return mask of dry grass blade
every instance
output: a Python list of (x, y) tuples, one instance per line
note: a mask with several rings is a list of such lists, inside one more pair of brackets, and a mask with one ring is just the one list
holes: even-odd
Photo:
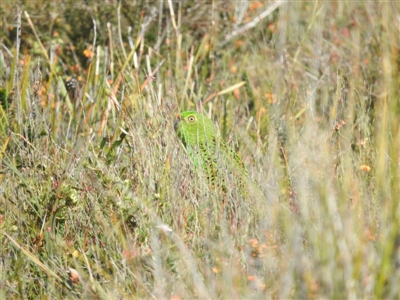
[[(0, 76), (1, 101), (0, 156), (0, 237), (2, 241), (0, 265), (0, 298), (97, 299), (198, 298), (243, 299), (400, 299), (399, 221), (400, 167), (399, 83), (400, 1), (149, 1), (65, 1), (56, 5), (48, 0), (41, 0), (39, 11), (37, 1), (1, 2), (0, 11), (0, 48)], [(189, 111), (198, 111), (209, 118), (213, 135), (206, 143), (195, 139), (199, 154), (184, 148), (174, 127), (177, 114)], [(193, 138), (202, 138), (201, 131), (193, 130)], [(67, 276), (57, 270), (71, 270)]]
[(37, 257), (27, 249), (24, 247), (20, 245), (9, 235), (3, 231), (0, 232), (5, 236), (20, 250), (35, 264), (43, 271), (49, 276), (52, 277), (61, 283), (63, 283), (63, 282), (62, 278), (61, 278), (47, 266), (40, 261), (38, 257)]

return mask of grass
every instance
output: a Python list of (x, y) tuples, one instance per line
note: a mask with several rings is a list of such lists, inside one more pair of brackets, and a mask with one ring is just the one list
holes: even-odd
[[(5, 1), (1, 6), (0, 61), (1, 108), (0, 113), (1, 170), (0, 175), (0, 297), (10, 299), (58, 298), (62, 299), (203, 298), (211, 299), (254, 298), (291, 299), (308, 298), (397, 299), (400, 293), (399, 154), (399, 89), (400, 5), (394, 2), (335, 1), (273, 2), (150, 2), (114, 4), (69, 2), (53, 4), (44, 0), (24, 4)], [(242, 202), (241, 226), (234, 230), (224, 212), (220, 191), (211, 189), (203, 173), (197, 173), (172, 127), (178, 112), (198, 108), (214, 120), (223, 138), (241, 154), (251, 181), (245, 195), (229, 195), (233, 200)], [(66, 88), (72, 76), (77, 88)]]

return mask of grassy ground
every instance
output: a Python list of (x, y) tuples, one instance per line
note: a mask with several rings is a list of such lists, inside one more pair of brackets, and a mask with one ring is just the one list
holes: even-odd
[[(361, 299), (400, 298), (399, 133), (400, 99), (400, 5), (394, 1), (304, 1), (124, 2), (108, 1), (92, 3), (87, 1), (5, 1), (0, 4), (0, 84), (2, 91), (0, 117), (1, 168), (0, 173), (0, 299), (130, 299), (134, 298), (215, 299), (252, 298), (294, 299), (304, 298)], [(210, 188), (202, 173), (197, 174), (172, 126), (179, 111), (200, 109), (216, 122), (223, 138), (241, 154), (251, 181), (244, 194), (228, 196), (242, 203), (240, 226), (234, 230), (222, 206), (221, 192)]]

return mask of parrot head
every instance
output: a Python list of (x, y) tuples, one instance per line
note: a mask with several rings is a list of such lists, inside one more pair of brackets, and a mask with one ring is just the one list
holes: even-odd
[(182, 141), (185, 146), (192, 146), (197, 145), (200, 143), (206, 143), (214, 140), (215, 136), (215, 129), (212, 121), (200, 113), (193, 111), (184, 111), (179, 115), (174, 123), (174, 128), (178, 136)]

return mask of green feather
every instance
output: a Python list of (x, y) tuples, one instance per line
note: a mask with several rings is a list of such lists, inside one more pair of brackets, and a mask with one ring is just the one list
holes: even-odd
[(247, 174), (243, 163), (235, 151), (226, 145), (219, 135), (212, 121), (203, 115), (194, 111), (186, 111), (181, 113), (175, 122), (174, 127), (178, 136), (181, 140), (193, 162), (196, 168), (202, 168), (206, 174), (207, 178), (212, 186), (220, 185), (226, 191), (225, 179), (226, 169), (234, 177), (237, 184), (241, 185), (240, 178)]

